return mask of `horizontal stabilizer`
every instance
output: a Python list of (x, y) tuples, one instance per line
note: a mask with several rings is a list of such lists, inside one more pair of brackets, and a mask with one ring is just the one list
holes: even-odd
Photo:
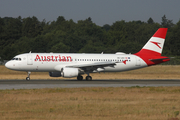
[(162, 58), (158, 59), (151, 59), (149, 60), (153, 62), (165, 60), (169, 60), (171, 58)]

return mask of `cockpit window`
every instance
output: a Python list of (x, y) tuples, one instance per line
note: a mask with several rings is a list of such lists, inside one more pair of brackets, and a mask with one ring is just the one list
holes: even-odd
[(11, 60), (21, 61), (21, 58), (14, 58)]

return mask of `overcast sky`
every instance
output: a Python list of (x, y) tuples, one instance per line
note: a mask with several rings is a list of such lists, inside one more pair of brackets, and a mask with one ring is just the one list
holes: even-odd
[(157, 22), (161, 23), (161, 19), (164, 14), (165, 14), (167, 19), (172, 20), (173, 20), (173, 23), (177, 23), (180, 19), (180, 0), (0, 0), (0, 16), (1, 18), (6, 17), (16, 17), (20, 16), (23, 18), (35, 16), (41, 21), (44, 19), (47, 21), (51, 21), (56, 20), (58, 16), (63, 16), (67, 20), (73, 19), (74, 22), (77, 22), (79, 20), (84, 20), (88, 18), (89, 17), (91, 17), (93, 22), (101, 26), (105, 24), (110, 24), (111, 26), (114, 22), (122, 20), (128, 21), (139, 20), (147, 22), (147, 21), (150, 17), (156, 22)]

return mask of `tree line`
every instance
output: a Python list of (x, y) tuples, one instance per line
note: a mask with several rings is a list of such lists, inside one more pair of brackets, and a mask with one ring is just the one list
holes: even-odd
[(123, 20), (115, 22), (111, 25), (106, 24), (102, 26), (99, 26), (94, 23), (90, 17), (84, 20), (79, 20), (76, 24), (72, 19), (66, 20), (63, 16), (59, 16), (56, 21), (48, 22), (44, 21), (39, 21), (34, 15), (33, 17), (21, 18), (20, 16), (16, 18), (8, 17), (0, 18), (0, 54), (1, 60), (7, 60), (18, 54), (31, 52), (39, 52), (70, 53), (102, 53), (100, 52), (109, 53), (121, 52), (130, 53), (135, 53), (139, 51), (144, 45), (147, 41), (154, 33), (157, 29), (163, 27), (168, 28), (168, 31), (165, 44), (163, 51), (163, 55), (170, 56), (180, 56), (180, 21), (175, 24), (164, 15), (162, 19), (161, 23), (157, 23), (151, 18), (148, 19), (147, 22), (137, 21), (131, 21), (127, 22)]

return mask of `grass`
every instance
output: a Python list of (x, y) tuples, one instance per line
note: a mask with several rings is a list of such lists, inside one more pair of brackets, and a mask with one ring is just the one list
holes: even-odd
[[(173, 120), (179, 120), (180, 116), (179, 114), (180, 108), (180, 87), (144, 87), (134, 86), (125, 88), (121, 87), (113, 88), (103, 88), (99, 87), (93, 88), (60, 88), (34, 89), (4, 90), (0, 90), (0, 120), (64, 120), (85, 120), (111, 120), (109, 119), (118, 120)], [(156, 79), (180, 79), (180, 66), (176, 66), (166, 65), (167, 66), (157, 65), (159, 66), (154, 66), (137, 70), (129, 71), (128, 72), (99, 74), (100, 73), (91, 74), (94, 79)], [(25, 79), (27, 73), (23, 72), (19, 72), (6, 69), (4, 66), (0, 66), (0, 79)], [(52, 79), (47, 73), (43, 73), (33, 72), (30, 79)], [(52, 78), (55, 79), (65, 79), (60, 77), (61, 78)]]
[(73, 119), (84, 120), (107, 120), (111, 119), (116, 120), (133, 120), (131, 119), (140, 120), (165, 120), (175, 118), (177, 119), (180, 118), (179, 114), (180, 108), (179, 104), (180, 102), (180, 87), (147, 87), (111, 88), (101, 88), (65, 88), (43, 89), (38, 89), (24, 90), (26, 89), (18, 90), (0, 90), (0, 116), (1, 120), (10, 120), (8, 119), (19, 120), (21, 119), (26, 120), (75, 120)]
[[(90, 74), (93, 78), (94, 79), (179, 79), (180, 77), (180, 65), (156, 65), (158, 66), (153, 66), (145, 68), (129, 71), (124, 72), (102, 73), (94, 73)], [(4, 67), (6, 66), (0, 66), (0, 79), (24, 79), (27, 77), (27, 73), (26, 72), (22, 72), (10, 70), (6, 68)], [(48, 72), (32, 72), (31, 75), (31, 79), (63, 79), (65, 78), (59, 77), (56, 78), (50, 77)], [(75, 78), (69, 78), (72, 79), (77, 79)], [(87, 75), (84, 75), (84, 79), (85, 77)]]

